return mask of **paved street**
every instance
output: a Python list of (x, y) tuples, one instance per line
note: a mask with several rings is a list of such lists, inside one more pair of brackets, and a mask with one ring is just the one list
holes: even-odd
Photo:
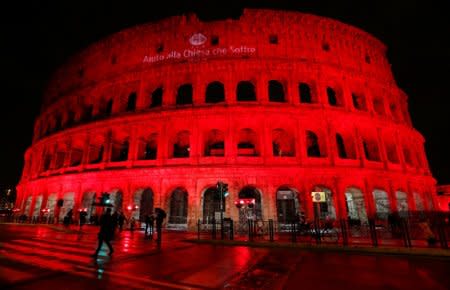
[(14, 225), (0, 224), (0, 289), (179, 289), (316, 289), (423, 289), (446, 290), (450, 289), (450, 260), (446, 258), (370, 255), (344, 253), (318, 252), (297, 249), (236, 247), (212, 245), (201, 245), (185, 242), (185, 238), (195, 238), (195, 235), (180, 233), (164, 233), (162, 244), (159, 248), (155, 241), (144, 238), (143, 232), (137, 231), (132, 233), (127, 231), (117, 234), (113, 244), (115, 251), (112, 257), (107, 256), (107, 250), (102, 250), (97, 260), (89, 256), (95, 251), (97, 227), (85, 226), (81, 234), (75, 226), (68, 230), (61, 226)]

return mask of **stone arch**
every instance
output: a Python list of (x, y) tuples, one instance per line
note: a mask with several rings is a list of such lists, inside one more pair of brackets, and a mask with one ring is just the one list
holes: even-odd
[(41, 206), (42, 208), (43, 195), (41, 194), (35, 197), (35, 202), (33, 211), (32, 216), (34, 217), (38, 217), (40, 216)]
[[(218, 213), (220, 216), (221, 204), (220, 196), (217, 190), (216, 186), (210, 186), (203, 192), (202, 207), (203, 218), (202, 222), (205, 224), (209, 224), (213, 223), (214, 218), (217, 222), (220, 218), (218, 220)], [(223, 208), (225, 208), (225, 204), (223, 203)], [(225, 199), (222, 201), (225, 203)]]
[(263, 216), (262, 215), (262, 195), (260, 191), (255, 187), (250, 185), (246, 185), (248, 186), (245, 186), (239, 191), (238, 196), (241, 199), (255, 199), (255, 204), (251, 214), (254, 218), (258, 220), (262, 220)]
[(258, 145), (256, 132), (249, 128), (245, 128), (240, 130), (239, 134), (237, 147), (239, 156), (255, 156), (259, 155), (258, 150)]
[(298, 84), (298, 88), (300, 99), (300, 103), (303, 104), (310, 104), (319, 102), (317, 100), (316, 94), (313, 92), (312, 87), (309, 83), (301, 82)]
[(373, 195), (375, 206), (375, 213), (377, 218), (387, 220), (388, 217), (391, 212), (390, 207), (390, 203), (388, 194), (385, 190), (381, 189), (374, 189), (373, 191)]
[(128, 132), (127, 133), (125, 129), (116, 131), (113, 137), (112, 142), (110, 160), (112, 162), (120, 162), (128, 160), (130, 144)]
[(138, 205), (140, 207), (134, 213), (135, 217), (134, 215), (135, 220), (140, 220), (141, 222), (145, 221), (145, 216), (153, 214), (154, 210), (154, 194), (153, 190), (149, 187), (147, 187), (136, 191), (134, 195), (134, 205)]
[(407, 217), (408, 215), (408, 200), (407, 193), (403, 191), (399, 190), (398, 189), (395, 193), (396, 202), (397, 206), (397, 211), (400, 217)]
[(205, 156), (224, 156), (224, 138), (225, 140), (224, 134), (221, 130), (215, 129), (213, 129), (208, 132), (206, 143), (205, 146)]
[(295, 156), (295, 144), (294, 139), (286, 130), (279, 128), (272, 130), (272, 146), (273, 156), (288, 156), (290, 157)]
[(138, 146), (137, 159), (140, 160), (154, 160), (157, 158), (158, 144), (158, 134), (156, 133), (152, 133), (147, 136), (142, 136), (142, 137), (138, 139)]
[(326, 149), (323, 138), (319, 138), (318, 134), (310, 130), (306, 130), (306, 146), (307, 156), (310, 157), (326, 157)]
[(126, 109), (127, 112), (131, 112), (135, 111), (136, 107), (137, 99), (137, 93), (133, 91), (133, 93), (132, 91), (128, 97)]
[(368, 220), (367, 213), (365, 205), (364, 194), (359, 188), (355, 187), (347, 187), (345, 191), (346, 206), (348, 221), (350, 225), (354, 225), (367, 224)]
[(255, 86), (251, 81), (240, 81), (237, 85), (236, 91), (237, 101), (256, 101), (256, 97)]
[(63, 204), (61, 208), (60, 209), (59, 216), (59, 220), (62, 220), (71, 209), (72, 211), (74, 206), (75, 200), (74, 201), (75, 196), (75, 192), (66, 192), (63, 196)]
[(225, 97), (224, 86), (221, 82), (217, 81), (210, 82), (207, 86), (205, 94), (205, 102), (208, 103), (217, 103), (225, 101)]
[(268, 83), (268, 87), (269, 101), (272, 102), (285, 102), (285, 94), (283, 85), (280, 81), (276, 80), (270, 80)]
[(150, 103), (149, 107), (152, 108), (158, 107), (162, 106), (163, 93), (164, 93), (162, 85), (151, 92), (150, 97)]
[(169, 204), (169, 216), (168, 223), (174, 225), (180, 225), (187, 226), (188, 208), (188, 193), (186, 189), (181, 187), (177, 187), (171, 192)]
[(81, 202), (80, 208), (86, 211), (87, 215), (86, 217), (89, 221), (94, 214), (95, 216), (97, 212), (97, 208), (93, 205), (96, 200), (96, 192), (94, 191), (85, 191), (83, 194)]
[(298, 221), (301, 210), (300, 202), (298, 198), (298, 191), (287, 186), (280, 186), (277, 190), (275, 195), (276, 201), (276, 205), (277, 219), (279, 223), (283, 224), (287, 224)]
[(330, 106), (343, 107), (345, 106), (342, 92), (337, 86), (329, 86), (326, 88), (327, 100), (328, 98), (328, 103)]
[(188, 83), (186, 84), (180, 85), (178, 88), (176, 98), (176, 105), (185, 105), (192, 104), (193, 102), (193, 88), (192, 84)]
[(177, 133), (171, 149), (173, 159), (174, 158), (186, 158), (190, 156), (190, 132), (186, 130), (184, 130)]
[(46, 206), (44, 207), (49, 210), (48, 214), (49, 218), (52, 217), (54, 217), (55, 213), (56, 206), (57, 200), (57, 193), (53, 193), (48, 196)]

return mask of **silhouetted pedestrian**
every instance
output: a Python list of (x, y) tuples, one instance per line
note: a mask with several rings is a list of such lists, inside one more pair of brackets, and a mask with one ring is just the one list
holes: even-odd
[(156, 219), (157, 237), (157, 242), (160, 243), (161, 243), (162, 239), (162, 226), (163, 222), (166, 217), (166, 213), (163, 209), (159, 208), (156, 208), (155, 211), (156, 216), (155, 221)]
[(154, 221), (155, 219), (153, 214), (147, 214), (145, 219), (145, 223), (146, 227), (145, 228), (145, 236), (147, 236), (147, 230), (150, 238), (154, 237), (153, 236), (154, 228)]
[(118, 219), (119, 231), (122, 231), (125, 220), (125, 217), (123, 213), (122, 212), (118, 215)]
[(111, 244), (110, 241), (113, 235), (114, 228), (113, 221), (111, 214), (111, 208), (107, 208), (105, 213), (100, 217), (100, 230), (98, 234), (98, 246), (95, 252), (92, 256), (97, 257), (99, 252), (101, 249), (103, 242), (105, 242), (109, 249), (109, 255), (111, 256), (113, 252), (114, 252)]
[(79, 219), (80, 231), (82, 227), (86, 222), (86, 220), (87, 212), (83, 210), (81, 212), (80, 210)]

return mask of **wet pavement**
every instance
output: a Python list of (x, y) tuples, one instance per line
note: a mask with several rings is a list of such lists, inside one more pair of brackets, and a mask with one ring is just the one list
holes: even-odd
[(395, 255), (381, 255), (322, 251), (318, 252), (295, 248), (260, 248), (187, 243), (184, 239), (195, 238), (196, 234), (165, 232), (160, 247), (154, 240), (145, 238), (142, 231), (124, 231), (117, 234), (113, 244), (115, 252), (110, 258), (104, 248), (97, 259), (90, 257), (96, 247), (96, 235), (98, 228), (94, 226), (84, 226), (81, 232), (74, 226), (69, 229), (59, 226), (0, 224), (0, 289), (175, 289), (362, 289), (366, 290), (377, 289), (450, 289), (450, 259), (446, 257), (434, 257)]

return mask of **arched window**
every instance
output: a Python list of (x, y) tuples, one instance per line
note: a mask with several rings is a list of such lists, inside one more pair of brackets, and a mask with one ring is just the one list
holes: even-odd
[(153, 209), (154, 205), (153, 196), (154, 196), (153, 192), (150, 188), (147, 188), (140, 190), (135, 193), (135, 202), (134, 200), (135, 205), (139, 205), (139, 208), (137, 212), (138, 217), (137, 217), (141, 222), (145, 221), (145, 217), (152, 214), (154, 210)]
[(299, 88), (300, 102), (303, 103), (312, 103), (314, 102), (312, 96), (310, 86), (306, 83), (299, 83)]
[(273, 156), (295, 156), (295, 147), (294, 140), (285, 130), (281, 129), (276, 129), (272, 131), (272, 146)]
[(333, 106), (337, 106), (338, 105), (337, 102), (336, 93), (334, 89), (329, 87), (327, 87), (327, 93), (328, 99), (328, 103)]
[(362, 94), (352, 93), (352, 97), (354, 108), (358, 110), (363, 110), (363, 111), (367, 110), (365, 99), (363, 95)]
[(240, 129), (239, 140), (239, 141), (237, 145), (238, 149), (238, 155), (241, 156), (255, 156), (257, 155), (256, 144), (256, 134), (252, 129), (246, 128), (241, 130)]
[(306, 136), (307, 140), (306, 145), (307, 143), (307, 156), (312, 157), (321, 157), (321, 153), (319, 144), (319, 140), (317, 136), (314, 132), (310, 131), (306, 131)]
[(155, 160), (157, 157), (157, 137), (158, 137), (156, 133), (153, 133), (155, 134), (151, 134), (148, 138), (143, 138), (139, 140), (138, 151), (138, 159), (141, 160)]
[(180, 131), (176, 136), (175, 143), (174, 141), (173, 148), (173, 157), (176, 158), (186, 158), (190, 156), (190, 135), (188, 131)]
[(205, 156), (224, 156), (224, 135), (222, 131), (215, 129), (214, 129), (209, 132), (205, 146)]
[(414, 164), (412, 158), (411, 150), (407, 147), (405, 146), (403, 149), (403, 153), (406, 164), (410, 166), (414, 166)]
[(391, 103), (390, 105), (390, 109), (392, 116), (394, 120), (394, 121), (398, 122), (402, 121), (401, 113), (396, 103)]
[(346, 207), (350, 226), (351, 225), (361, 225), (361, 223), (367, 223), (368, 220), (366, 211), (365, 206), (364, 196), (360, 189), (355, 188), (351, 187), (346, 189), (345, 193), (346, 201)]
[(97, 164), (102, 162), (103, 161), (104, 149), (104, 142), (105, 144), (104, 138), (98, 138), (94, 140), (92, 140), (92, 141), (89, 148), (89, 152), (88, 163), (91, 164)]
[(377, 141), (373, 139), (369, 138), (363, 138), (363, 147), (365, 156), (367, 160), (372, 161), (380, 161), (380, 157), (378, 147)]
[(385, 111), (384, 102), (382, 98), (380, 97), (374, 97), (373, 101), (373, 105), (375, 113), (376, 113), (381, 116), (385, 116)]
[(387, 219), (390, 213), (390, 205), (387, 193), (383, 190), (375, 189), (373, 192), (374, 199), (376, 210), (376, 212), (377, 218), (382, 219)]
[(285, 102), (285, 95), (283, 85), (278, 81), (274, 80), (270, 80), (268, 85), (269, 101), (274, 102)]
[(112, 113), (113, 104), (113, 100), (112, 98), (108, 100), (105, 107), (105, 116), (110, 116)]
[(126, 111), (129, 112), (135, 111), (136, 107), (137, 96), (136, 92), (133, 92), (129, 95), (127, 103)]
[(210, 83), (209, 83), (206, 89), (205, 98), (205, 102), (208, 103), (214, 103), (223, 102), (225, 99), (224, 86), (221, 82), (215, 81)]
[(59, 131), (61, 129), (62, 125), (62, 119), (61, 115), (57, 114), (55, 117), (55, 126), (54, 130), (57, 131)]
[(162, 87), (158, 87), (158, 88), (154, 90), (151, 94), (151, 97), (150, 108), (153, 108), (162, 106), (163, 89)]
[(399, 162), (399, 160), (396, 145), (393, 143), (386, 142), (385, 144), (386, 146), (386, 153), (388, 161), (394, 163), (398, 164)]
[(129, 142), (127, 138), (124, 139), (116, 141), (113, 142), (111, 153), (111, 161), (113, 162), (117, 162), (126, 161), (128, 158), (129, 146)]
[(177, 95), (176, 98), (176, 104), (179, 105), (183, 105), (192, 104), (193, 102), (193, 97), (192, 99), (193, 93), (193, 88), (191, 84), (182, 84), (178, 89)]
[(256, 97), (255, 88), (252, 82), (248, 81), (242, 81), (238, 83), (236, 93), (237, 97), (237, 101), (256, 101)]
[(348, 158), (345, 146), (344, 141), (341, 135), (340, 134), (336, 134), (336, 140), (338, 152), (338, 156), (341, 158), (345, 159)]
[(52, 159), (52, 154), (51, 154), (48, 152), (47, 151), (44, 155), (43, 161), (44, 159), (42, 171), (44, 171), (44, 172), (50, 169), (50, 167)]
[(81, 119), (82, 122), (87, 122), (91, 120), (92, 120), (93, 114), (93, 105), (91, 104), (89, 105), (85, 105), (82, 110), (82, 114)]
[(188, 195), (187, 191), (181, 188), (176, 188), (172, 193), (170, 200), (170, 210), (169, 221), (167, 221), (171, 224), (187, 224), (188, 201)]
[(70, 109), (67, 113), (66, 125), (64, 126), (68, 127), (72, 126), (75, 122), (75, 112), (74, 112), (71, 110)]
[(80, 165), (82, 161), (83, 154), (83, 150), (84, 144), (82, 140), (76, 140), (76, 142), (72, 143), (71, 147), (70, 160), (70, 166), (72, 167)]
[[(205, 224), (209, 224), (213, 223), (213, 220), (216, 220), (216, 223), (220, 221), (217, 217), (220, 217), (221, 205), (221, 201), (220, 196), (217, 191), (216, 187), (215, 186), (213, 187), (209, 187), (205, 192), (203, 198), (203, 223)], [(225, 208), (225, 204), (224, 203), (223, 208)], [(223, 199), (223, 202), (225, 202), (225, 199)]]

